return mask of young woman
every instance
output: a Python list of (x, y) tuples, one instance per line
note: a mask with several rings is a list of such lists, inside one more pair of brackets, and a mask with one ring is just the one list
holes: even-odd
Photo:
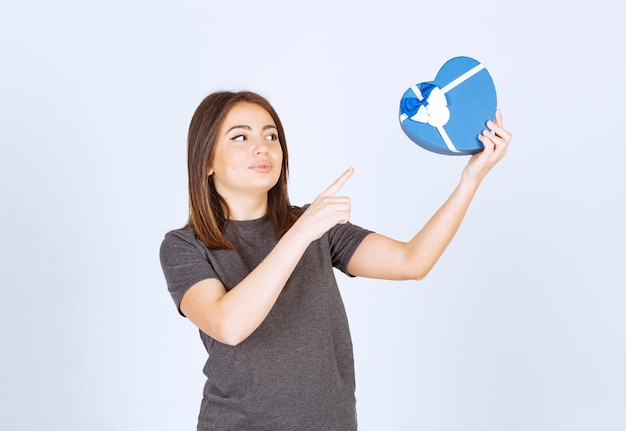
[(198, 107), (189, 126), (188, 157), (190, 216), (186, 227), (168, 232), (161, 245), (161, 261), (168, 288), (180, 312), (196, 325), (209, 355), (203, 371), (207, 378), (198, 421), (198, 430), (341, 430), (357, 430), (352, 346), (346, 315), (333, 272), (333, 266), (350, 276), (398, 280), (421, 279), (429, 272), (455, 234), (482, 179), (506, 153), (511, 136), (502, 126), (500, 111), (479, 137), (486, 149), (471, 157), (454, 192), (419, 232), (409, 242), (401, 242), (350, 224), (350, 199), (338, 193), (354, 171), (351, 167), (305, 208), (291, 207), (287, 192), (288, 155), (284, 131), (278, 115), (266, 99), (252, 92), (220, 92), (209, 95)]

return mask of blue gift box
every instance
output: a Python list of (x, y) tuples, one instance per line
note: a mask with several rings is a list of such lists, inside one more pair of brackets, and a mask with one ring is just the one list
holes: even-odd
[(477, 60), (467, 57), (456, 57), (447, 61), (438, 72), (434, 81), (421, 83), (411, 86), (403, 95), (400, 104), (400, 122), (402, 129), (411, 140), (420, 146), (432, 152), (449, 155), (471, 155), (482, 150), (484, 145), (476, 138), (486, 127), (486, 120), (494, 120), (497, 104), (495, 86), (487, 69)]

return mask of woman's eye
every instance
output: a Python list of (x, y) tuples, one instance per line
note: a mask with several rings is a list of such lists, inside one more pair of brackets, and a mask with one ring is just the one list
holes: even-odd
[(246, 139), (244, 135), (238, 135), (233, 137), (232, 136), (231, 140), (236, 141), (244, 141)]
[(276, 134), (271, 134), (267, 136), (266, 139), (269, 140), (275, 141), (278, 140), (278, 135)]

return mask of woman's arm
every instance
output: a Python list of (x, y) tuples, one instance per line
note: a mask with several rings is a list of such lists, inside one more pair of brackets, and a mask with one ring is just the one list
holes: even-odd
[(266, 257), (249, 275), (230, 291), (226, 291), (222, 283), (216, 279), (206, 279), (195, 284), (186, 292), (181, 301), (180, 309), (198, 328), (213, 338), (225, 344), (236, 345), (243, 341), (258, 328), (270, 311), (287, 281), (309, 244), (338, 223), (346, 223), (350, 216), (350, 198), (335, 195), (352, 174), (351, 167), (327, 189), (317, 197), (291, 228), (283, 236), (274, 248)]
[(495, 123), (490, 120), (487, 124), (488, 129), (478, 136), (486, 149), (472, 156), (463, 171), (461, 181), (446, 201), (419, 232), (408, 242), (402, 242), (377, 234), (369, 234), (358, 247), (348, 265), (348, 270), (351, 275), (394, 280), (422, 279), (429, 273), (456, 233), (483, 178), (505, 155), (512, 135), (503, 128), (501, 112), (497, 110)]

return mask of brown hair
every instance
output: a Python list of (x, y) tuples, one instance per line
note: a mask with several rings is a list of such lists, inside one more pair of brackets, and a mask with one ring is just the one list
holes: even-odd
[(277, 236), (284, 234), (299, 217), (301, 210), (290, 205), (287, 191), (288, 157), (285, 135), (282, 124), (275, 110), (265, 98), (255, 93), (247, 91), (235, 92), (222, 91), (213, 93), (206, 97), (197, 108), (190, 123), (188, 135), (188, 182), (190, 205), (190, 215), (187, 225), (193, 228), (198, 239), (208, 247), (214, 249), (236, 249), (235, 245), (223, 234), (225, 224), (229, 217), (229, 210), (225, 201), (218, 193), (208, 172), (214, 158), (214, 147), (220, 127), (229, 111), (238, 103), (243, 102), (254, 103), (265, 109), (275, 122), (283, 155), (280, 177), (277, 183), (268, 193), (268, 216), (272, 223)]

